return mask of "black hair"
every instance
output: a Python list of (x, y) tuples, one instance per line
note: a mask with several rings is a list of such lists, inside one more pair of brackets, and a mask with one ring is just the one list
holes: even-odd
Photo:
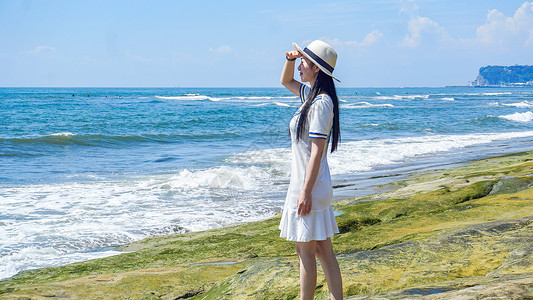
[(340, 138), (339, 111), (339, 103), (334, 83), (332, 77), (326, 74), (321, 70), (317, 73), (317, 77), (309, 95), (304, 103), (299, 116), (297, 130), (297, 140), (300, 140), (304, 134), (304, 129), (307, 122), (307, 115), (312, 102), (319, 95), (325, 93), (329, 95), (333, 103), (333, 114), (334, 112), (331, 134), (331, 152), (334, 152), (337, 148)]

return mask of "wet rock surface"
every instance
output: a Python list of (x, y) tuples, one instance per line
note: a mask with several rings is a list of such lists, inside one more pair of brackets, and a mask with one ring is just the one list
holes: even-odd
[[(422, 241), (410, 241), (394, 245), (387, 246), (377, 250), (348, 254), (339, 259), (345, 276), (352, 285), (347, 287), (352, 292), (371, 292), (377, 278), (388, 278), (397, 283), (395, 287), (401, 290), (391, 293), (375, 294), (376, 297), (405, 299), (409, 297), (430, 296), (436, 299), (453, 299), (458, 295), (474, 294), (481, 290), (485, 292), (490, 289), (513, 299), (530, 296), (533, 288), (533, 216), (523, 218), (498, 221), (473, 225), (437, 235), (433, 238)], [(364, 295), (349, 299), (365, 299)], [(474, 289), (473, 286), (486, 286), (482, 289)], [(415, 286), (402, 290), (402, 286)], [(448, 280), (454, 277), (458, 280)]]
[(468, 278), (467, 280), (461, 279), (453, 281), (440, 282), (440, 283), (386, 293), (370, 295), (364, 295), (348, 297), (347, 299), (357, 300), (362, 299), (425, 299), (429, 300), (446, 299), (462, 300), (473, 299), (533, 299), (533, 277), (529, 274), (514, 274), (502, 276), (490, 277)]
[[(419, 241), (409, 241), (372, 250), (338, 255), (347, 294), (363, 294), (346, 298), (351, 299), (406, 299), (423, 297), (433, 299), (453, 299), (457, 296), (480, 295), (498, 295), (512, 299), (523, 299), (532, 293), (533, 285), (532, 267), (533, 259), (533, 216), (528, 217), (477, 224), (438, 234), (431, 238)], [(292, 294), (295, 298), (298, 293), (298, 261), (293, 258), (270, 258), (250, 261), (239, 273), (218, 284), (204, 296), (224, 295), (228, 297), (262, 299), (276, 299)], [(327, 298), (326, 283), (321, 281), (317, 291), (317, 298)], [(396, 290), (388, 293), (379, 293), (380, 289)], [(406, 285), (411, 287), (403, 289)]]
[(533, 186), (533, 176), (522, 176), (520, 177), (509, 177), (501, 178), (493, 187), (489, 195), (505, 194), (512, 193), (524, 190), (529, 188)]

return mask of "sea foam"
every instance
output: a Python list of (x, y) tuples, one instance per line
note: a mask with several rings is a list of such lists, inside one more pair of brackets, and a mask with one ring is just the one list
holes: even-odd
[(223, 166), (221, 167), (211, 168), (204, 170), (191, 171), (186, 169), (171, 177), (167, 185), (163, 185), (163, 188), (169, 188), (182, 190), (203, 188), (212, 189), (225, 189), (248, 190), (256, 188), (260, 184), (260, 180), (268, 179), (270, 176), (266, 171), (258, 167), (254, 166), (244, 168)]
[(429, 94), (426, 94), (422, 95), (403, 95), (383, 96), (378, 96), (372, 97), (373, 99), (380, 100), (407, 100), (424, 99), (428, 99), (430, 95)]
[(361, 102), (353, 103), (340, 105), (340, 108), (348, 109), (359, 108), (368, 108), (372, 107), (381, 108), (390, 108), (395, 106), (392, 104), (374, 104), (367, 102), (363, 101)]
[(481, 95), (486, 96), (495, 96), (508, 95), (512, 95), (512, 93), (510, 92), (484, 92), (486, 93), (481, 93)]
[(149, 236), (210, 229), (224, 226), (237, 222), (254, 221), (278, 213), (281, 206), (281, 196), (277, 203), (263, 198), (265, 186), (271, 186), (267, 193), (274, 195), (282, 187), (269, 184), (269, 174), (261, 168), (252, 166), (243, 168), (237, 167), (222, 167), (203, 170), (182, 170), (176, 174), (156, 175), (143, 178), (132, 178), (122, 181), (91, 181), (80, 183), (67, 183), (28, 185), (3, 189), (0, 210), (7, 213), (1, 225), (0, 279), (6, 278), (24, 270), (65, 264), (88, 259), (113, 255), (119, 252), (107, 248), (141, 239)]
[(515, 113), (507, 115), (499, 116), (500, 118), (505, 119), (510, 121), (519, 122), (529, 122), (533, 120), (533, 113), (530, 111), (522, 113)]
[(289, 104), (280, 102), (274, 102), (272, 103), (278, 106), (285, 107), (291, 107)]
[(507, 103), (491, 102), (486, 105), (491, 106), (511, 107), (524, 108), (529, 108), (533, 107), (533, 102), (525, 100), (524, 101), (513, 103)]
[(220, 98), (212, 97), (204, 95), (196, 94), (185, 94), (187, 95), (179, 96), (155, 96), (155, 98), (167, 100), (176, 100), (187, 101), (204, 100), (217, 101), (224, 100), (224, 98)]
[(529, 108), (533, 107), (533, 102), (525, 100), (524, 101), (516, 103), (505, 104), (501, 104), (501, 105), (506, 106), (516, 107), (523, 108)]
[(329, 160), (332, 174), (338, 175), (371, 170), (374, 166), (395, 164), (401, 162), (420, 156), (444, 152), (476, 145), (488, 143), (500, 140), (505, 140), (513, 138), (533, 136), (533, 131), (525, 132), (494, 133), (478, 134), (456, 135), (431, 135), (393, 139), (367, 140), (358, 141), (343, 143), (339, 148), (339, 150), (330, 155)]

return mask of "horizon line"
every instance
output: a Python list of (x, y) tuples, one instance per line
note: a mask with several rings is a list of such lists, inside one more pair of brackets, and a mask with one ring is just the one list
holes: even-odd
[[(221, 88), (237, 88), (241, 89), (250, 88), (254, 89), (265, 88), (271, 89), (274, 88), (279, 88), (284, 89), (284, 86), (0, 86), (0, 88), (4, 89), (11, 88), (116, 88), (120, 88), (124, 89), (129, 88), (134, 88), (138, 89), (147, 88), (160, 88), (191, 89), (198, 89)], [(443, 86), (354, 86), (350, 87), (344, 86), (340, 87), (336, 87), (337, 89), (352, 88), (451, 88), (456, 87), (475, 88), (479, 88), (504, 87), (502, 86), (483, 86), (461, 85), (447, 85)], [(515, 86), (508, 86), (511, 87), (517, 87)]]

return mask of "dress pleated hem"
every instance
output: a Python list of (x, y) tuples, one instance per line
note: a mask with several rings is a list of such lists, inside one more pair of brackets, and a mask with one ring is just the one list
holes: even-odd
[(325, 240), (332, 237), (339, 232), (332, 207), (330, 206), (322, 210), (312, 210), (311, 213), (305, 216), (299, 216), (297, 210), (294, 210), (285, 208), (283, 212), (279, 228), (281, 230), (280, 237), (285, 238), (289, 241), (304, 242)]

